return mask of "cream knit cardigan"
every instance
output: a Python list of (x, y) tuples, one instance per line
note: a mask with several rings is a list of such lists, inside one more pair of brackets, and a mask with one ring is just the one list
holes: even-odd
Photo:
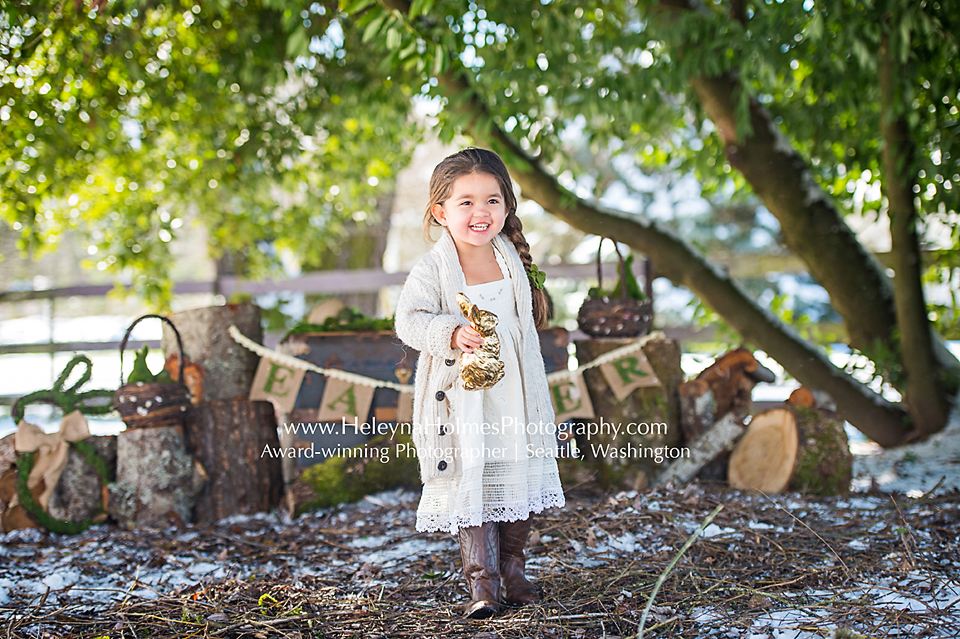
[[(452, 235), (446, 229), (432, 250), (417, 263), (408, 275), (398, 301), (395, 319), (395, 331), (402, 341), (420, 352), (416, 370), (412, 437), (417, 449), (422, 482), (438, 477), (453, 477), (461, 474), (450, 404), (447, 394), (457, 381), (459, 372), (458, 359), (461, 351), (450, 346), (454, 329), (470, 324), (462, 315), (456, 302), (456, 293), (464, 291), (466, 284)], [(528, 444), (536, 455), (553, 456), (556, 445), (554, 415), (539, 340), (533, 316), (530, 284), (519, 255), (511, 241), (501, 233), (494, 238), (493, 245), (504, 257), (514, 290), (521, 331), (523, 352), (519, 354), (527, 420)]]

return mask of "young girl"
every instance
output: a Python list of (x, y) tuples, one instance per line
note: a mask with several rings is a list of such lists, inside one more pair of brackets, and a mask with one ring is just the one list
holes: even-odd
[[(429, 240), (432, 226), (442, 226), (441, 236), (432, 251), (421, 259), (408, 276), (398, 302), (395, 321), (397, 336), (420, 353), (416, 371), (413, 438), (416, 445), (424, 487), (417, 514), (417, 531), (447, 530), (458, 536), (465, 578), (471, 599), (464, 612), (468, 618), (485, 618), (497, 613), (501, 604), (524, 605), (540, 601), (535, 587), (524, 576), (524, 547), (530, 527), (529, 514), (565, 504), (555, 458), (555, 424), (537, 330), (546, 324), (547, 306), (544, 292), (534, 287), (527, 271), (533, 265), (516, 211), (516, 198), (506, 166), (494, 152), (469, 147), (443, 160), (435, 169), (430, 180), (430, 199), (424, 214), (424, 232)], [(482, 346), (483, 339), (462, 314), (455, 297), (461, 292), (482, 310), (496, 314), (504, 378), (490, 389), (466, 391), (459, 377), (458, 357)]]

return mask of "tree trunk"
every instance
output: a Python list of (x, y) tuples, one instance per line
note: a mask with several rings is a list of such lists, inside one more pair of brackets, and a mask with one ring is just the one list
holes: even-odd
[(273, 455), (262, 455), (266, 446), (273, 450), (280, 447), (273, 407), (270, 402), (236, 400), (208, 402), (197, 405), (187, 414), (186, 425), (188, 449), (195, 459), (199, 460), (207, 474), (207, 481), (196, 498), (195, 514), (197, 523), (213, 522), (231, 515), (268, 511), (279, 504), (283, 486), (281, 459)]
[[(681, 443), (677, 389), (683, 378), (678, 347), (676, 341), (662, 339), (647, 341), (642, 350), (660, 382), (660, 386), (636, 388), (624, 400), (617, 400), (600, 368), (587, 369), (583, 374), (596, 415), (593, 421), (600, 425), (611, 424), (612, 428), (601, 428), (581, 444), (587, 459), (594, 459), (601, 483), (628, 487), (645, 486), (670, 463), (668, 457), (659, 461), (640, 452), (665, 447), (676, 449)], [(578, 361), (589, 362), (603, 354), (630, 343), (633, 339), (600, 338), (575, 342)], [(634, 434), (625, 432), (629, 424), (634, 424)], [(637, 456), (621, 455), (625, 448), (627, 453), (637, 452)]]
[(915, 151), (907, 121), (897, 110), (897, 105), (904, 99), (898, 89), (899, 76), (906, 71), (900, 66), (891, 50), (889, 21), (884, 27), (879, 54), (879, 77), (881, 108), (881, 134), (885, 143), (882, 155), (884, 175), (883, 185), (888, 204), (892, 244), (891, 253), (894, 261), (897, 325), (899, 329), (899, 350), (906, 378), (904, 385), (906, 402), (917, 429), (925, 436), (944, 429), (948, 418), (949, 404), (933, 349), (933, 342), (922, 285), (922, 269), (917, 228), (917, 214), (914, 191)]
[(173, 522), (190, 522), (196, 496), (203, 484), (202, 473), (186, 450), (182, 427), (159, 427), (125, 430), (117, 435), (117, 481), (108, 487), (107, 512), (124, 528), (166, 528)]
[[(204, 373), (202, 401), (246, 399), (259, 362), (259, 357), (236, 343), (228, 332), (230, 325), (236, 325), (240, 332), (257, 343), (262, 342), (263, 333), (260, 321), (261, 317), (260, 308), (250, 303), (242, 303), (196, 309), (172, 314), (169, 318), (180, 333), (186, 358), (200, 366)], [(166, 357), (177, 353), (176, 340), (171, 329), (164, 323), (162, 346)]]
[[(325, 252), (315, 261), (304, 263), (304, 270), (341, 270), (371, 268), (382, 268), (390, 226), (390, 218), (396, 191), (395, 187), (389, 190), (383, 189), (378, 197), (376, 206), (379, 222), (374, 223), (350, 221), (344, 224), (344, 238), (337, 248), (337, 253), (330, 251)], [(379, 293), (342, 293), (337, 296), (348, 308), (356, 308), (366, 316), (375, 316), (378, 310)]]
[(731, 165), (740, 171), (767, 208), (779, 221), (785, 244), (806, 263), (811, 275), (829, 293), (832, 305), (844, 319), (852, 346), (868, 353), (877, 341), (888, 342), (895, 324), (894, 294), (889, 280), (874, 257), (864, 249), (837, 209), (830, 196), (820, 188), (806, 163), (781, 133), (768, 111), (753, 99), (749, 106), (751, 134), (742, 139), (737, 137), (736, 94), (744, 88), (737, 80), (729, 76), (715, 77), (691, 77), (691, 84), (705, 110), (717, 127)]

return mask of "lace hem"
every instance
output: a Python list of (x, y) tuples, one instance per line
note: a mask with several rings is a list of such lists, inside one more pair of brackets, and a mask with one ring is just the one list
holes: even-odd
[(476, 512), (451, 518), (449, 514), (443, 513), (429, 513), (417, 511), (416, 530), (420, 532), (448, 532), (455, 535), (459, 528), (473, 527), (489, 521), (504, 522), (511, 522), (526, 519), (532, 514), (538, 514), (548, 508), (565, 506), (565, 499), (562, 490), (558, 491), (546, 491), (537, 498), (522, 505), (507, 506), (502, 504), (492, 508), (484, 508), (482, 512)]

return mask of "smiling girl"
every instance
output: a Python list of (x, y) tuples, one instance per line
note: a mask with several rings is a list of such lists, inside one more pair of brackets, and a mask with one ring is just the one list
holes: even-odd
[[(458, 536), (466, 583), (471, 598), (464, 615), (476, 619), (498, 613), (501, 604), (522, 605), (539, 602), (537, 590), (524, 574), (524, 548), (530, 528), (530, 514), (565, 503), (554, 456), (549, 451), (556, 446), (554, 418), (537, 330), (547, 324), (547, 297), (528, 274), (537, 272), (522, 232), (512, 181), (502, 160), (492, 151), (470, 147), (443, 160), (435, 169), (430, 180), (430, 199), (424, 214), (424, 231), (429, 240), (432, 227), (441, 226), (442, 233), (433, 250), (421, 259), (408, 276), (398, 302), (395, 324), (398, 337), (420, 352), (416, 373), (413, 431), (424, 487), (417, 514), (418, 531), (448, 531)], [(458, 357), (480, 347), (484, 340), (460, 312), (456, 295), (463, 292), (478, 308), (495, 314), (505, 377), (490, 389), (466, 391), (458, 380)]]

